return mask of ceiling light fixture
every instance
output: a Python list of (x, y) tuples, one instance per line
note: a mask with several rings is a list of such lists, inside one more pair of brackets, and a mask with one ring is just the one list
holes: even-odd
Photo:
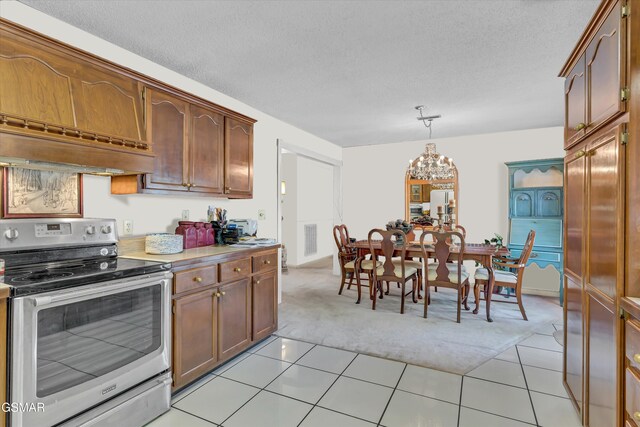
[(423, 111), (426, 107), (423, 105), (419, 105), (414, 108), (419, 111), (420, 115), (421, 116), (416, 119), (422, 121), (424, 125), (429, 131), (429, 139), (431, 139), (432, 131), (432, 122), (434, 119), (441, 118), (441, 115), (436, 115), (424, 116)]
[[(412, 179), (416, 179), (430, 181), (449, 180), (455, 177), (455, 167), (451, 158), (448, 158), (436, 152), (436, 143), (426, 143), (425, 152), (415, 159), (409, 159), (408, 173)], [(429, 129), (429, 139), (431, 139), (431, 128), (433, 120), (442, 116), (438, 115), (425, 116), (423, 113), (424, 105), (414, 107), (421, 113), (417, 119), (422, 121), (426, 128)]]

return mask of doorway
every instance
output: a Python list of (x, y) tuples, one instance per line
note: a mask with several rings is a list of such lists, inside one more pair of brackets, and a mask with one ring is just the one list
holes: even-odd
[[(295, 267), (311, 263), (321, 262), (328, 257), (335, 258), (336, 254), (332, 234), (334, 224), (342, 223), (342, 188), (341, 184), (342, 162), (309, 150), (286, 143), (278, 139), (278, 216), (280, 220), (278, 226), (278, 240), (285, 245), (287, 257), (287, 265)], [(334, 260), (332, 269), (337, 272), (337, 266)]]

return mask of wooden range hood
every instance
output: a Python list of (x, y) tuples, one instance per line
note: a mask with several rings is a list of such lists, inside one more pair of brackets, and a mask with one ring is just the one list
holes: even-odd
[(147, 140), (145, 102), (146, 88), (143, 80), (130, 70), (64, 44), (6, 20), (0, 19), (0, 108), (0, 165), (29, 166), (30, 161), (42, 168), (47, 165), (55, 169), (57, 163), (67, 170), (76, 168), (83, 173), (125, 174), (149, 173), (153, 171), (154, 156), (151, 142)]

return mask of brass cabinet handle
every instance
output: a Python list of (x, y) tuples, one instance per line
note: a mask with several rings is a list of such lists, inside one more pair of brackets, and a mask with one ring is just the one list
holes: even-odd
[(231, 191), (230, 187), (225, 187), (225, 193), (229, 193)]
[(237, 267), (235, 269), (234, 267), (234, 272), (241, 272), (241, 268)]
[(585, 150), (581, 150), (577, 152), (575, 156), (576, 159), (582, 157), (586, 155), (586, 151)]
[(633, 358), (636, 363), (640, 363), (640, 353), (633, 355)]
[(633, 416), (635, 420), (636, 420), (640, 421), (640, 412), (635, 412)]
[(191, 189), (192, 188), (195, 188), (197, 186), (194, 184), (190, 184)]
[(263, 263), (268, 265), (271, 264), (270, 260), (264, 260)]
[(256, 280), (255, 284), (256, 282), (256, 285), (258, 285), (260, 284), (260, 280)]
[(199, 283), (202, 282), (203, 279), (200, 277), (194, 277), (193, 279), (194, 281)]
[(224, 291), (222, 291), (221, 294), (223, 296), (227, 293)]
[(183, 187), (187, 187), (190, 185), (188, 183), (184, 182), (181, 184)]
[(221, 294), (219, 291), (216, 291), (215, 296), (218, 298), (220, 298)]
[(584, 123), (579, 123), (574, 129), (576, 130), (574, 131), (579, 131), (585, 128), (586, 128), (586, 124)]

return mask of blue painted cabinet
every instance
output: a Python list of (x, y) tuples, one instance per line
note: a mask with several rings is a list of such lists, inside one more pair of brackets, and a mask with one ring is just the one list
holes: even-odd
[[(563, 245), (563, 197), (562, 176), (564, 165), (562, 158), (512, 162), (506, 163), (509, 171), (509, 232), (508, 245), (513, 257), (518, 257), (522, 251), (528, 232), (532, 229), (536, 231), (534, 246), (527, 265), (535, 263), (542, 269), (551, 264), (560, 274), (560, 301), (562, 305)], [(551, 179), (546, 175), (555, 173), (555, 179)]]

